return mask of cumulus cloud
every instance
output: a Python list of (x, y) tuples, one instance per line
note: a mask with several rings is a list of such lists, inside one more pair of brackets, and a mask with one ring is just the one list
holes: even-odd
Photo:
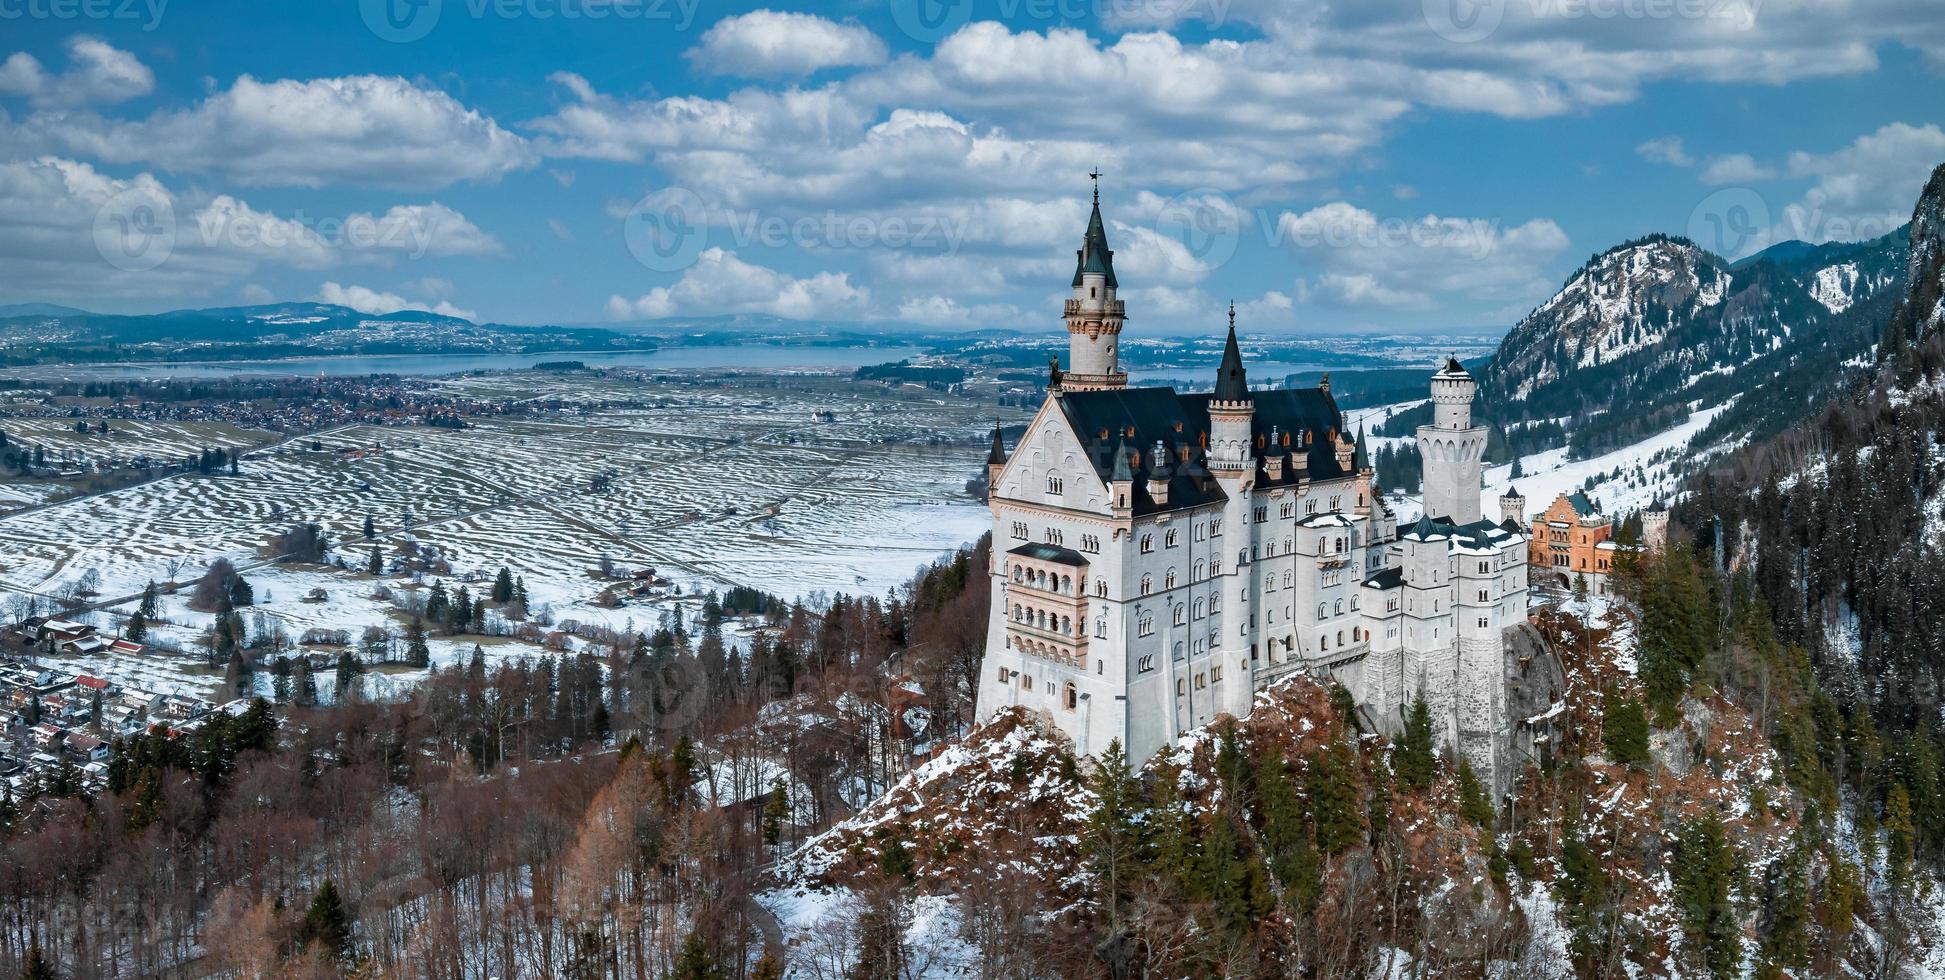
[(854, 315), (866, 309), (870, 299), (868, 288), (852, 284), (847, 273), (820, 272), (803, 279), (742, 260), (733, 252), (716, 246), (703, 250), (694, 265), (685, 270), (675, 285), (656, 288), (632, 300), (618, 295), (611, 296), (605, 309), (610, 319), (651, 319), (686, 314), (765, 313), (795, 319), (807, 319), (836, 315)]
[(933, 327), (977, 327), (1020, 326), (1023, 316), (1022, 311), (1010, 304), (963, 304), (949, 296), (933, 295), (909, 298), (901, 302), (897, 312), (897, 318), (904, 321)]
[(264, 266), (316, 270), (351, 265), (389, 265), (403, 259), (434, 256), (498, 254), (501, 244), (457, 212), (435, 202), (319, 220), (301, 220), (267, 211), (233, 195), (181, 194), (147, 173), (118, 180), (87, 163), (51, 156), (0, 165), (0, 291), (31, 298), (101, 296), (154, 300), (159, 297), (202, 297), (245, 281)]
[(867, 28), (855, 23), (839, 23), (815, 15), (766, 9), (722, 19), (704, 33), (700, 46), (685, 55), (698, 69), (712, 73), (763, 76), (803, 76), (825, 68), (877, 65), (885, 61), (888, 53), (883, 42)]
[(1919, 126), (1893, 122), (1860, 137), (1842, 149), (1822, 154), (1800, 151), (1790, 155), (1787, 165), (1788, 176), (1813, 178), (1815, 182), (1801, 199), (1783, 208), (1773, 240), (1799, 239), (1814, 242), (1863, 239), (1886, 234), (1910, 219), (1912, 206), (1931, 171), (1945, 155), (1945, 134), (1936, 123)]
[(342, 285), (334, 281), (327, 281), (322, 284), (316, 297), (317, 302), (343, 306), (366, 314), (381, 315), (404, 311), (421, 311), (470, 320), (477, 319), (473, 311), (460, 308), (444, 300), (433, 302), (409, 300), (399, 294), (377, 290), (356, 284)]
[(1542, 298), (1552, 286), (1546, 268), (1569, 244), (1564, 231), (1551, 219), (1534, 219), (1508, 229), (1493, 220), (1436, 216), (1387, 219), (1345, 202), (1334, 202), (1300, 213), (1284, 212), (1275, 223), (1274, 243), (1321, 267), (1315, 281), (1303, 284), (1309, 299), (1342, 306), (1424, 311), (1453, 301), (1502, 302)]
[(383, 187), (432, 188), (467, 180), (489, 181), (533, 165), (538, 158), (526, 140), (443, 92), (397, 78), (371, 75), (263, 82), (245, 74), (230, 87), (186, 108), (131, 121), (112, 119), (88, 112), (36, 113), (14, 127), (13, 142), (108, 162), (149, 164), (173, 171), (214, 174), (245, 185), (314, 187), (338, 183)]
[(119, 102), (149, 94), (153, 90), (155, 81), (152, 71), (133, 55), (92, 37), (74, 36), (67, 43), (68, 68), (57, 75), (50, 75), (36, 58), (25, 52), (14, 53), (0, 64), (0, 94), (24, 97), (36, 106), (63, 107)]
[(1740, 153), (1709, 157), (1698, 178), (1705, 184), (1716, 185), (1750, 183), (1774, 179), (1778, 175), (1772, 168), (1759, 164), (1748, 154)]
[(1687, 152), (1683, 138), (1676, 136), (1662, 136), (1642, 142), (1635, 147), (1635, 154), (1651, 162), (1683, 167), (1690, 166), (1694, 162)]

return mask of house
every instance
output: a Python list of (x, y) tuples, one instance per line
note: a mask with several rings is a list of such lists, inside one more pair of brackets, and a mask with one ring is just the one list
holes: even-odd
[(61, 620), (48, 620), (41, 625), (38, 638), (43, 642), (51, 642), (57, 645), (92, 636), (96, 633), (94, 626), (76, 622)]
[(75, 680), (76, 686), (90, 692), (105, 694), (111, 689), (112, 684), (105, 679), (83, 674), (77, 676)]
[(51, 750), (59, 746), (67, 735), (66, 731), (53, 723), (43, 722), (35, 727), (29, 735), (36, 747), (44, 751)]
[(83, 733), (70, 734), (66, 741), (66, 746), (69, 752), (76, 757), (89, 763), (101, 762), (105, 763), (111, 755), (110, 744), (102, 738)]

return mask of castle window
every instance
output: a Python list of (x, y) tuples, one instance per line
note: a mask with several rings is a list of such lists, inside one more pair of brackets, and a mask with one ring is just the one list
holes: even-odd
[(1033, 685), (1033, 680), (1031, 675), (1023, 674), (1021, 678), (1021, 685), (1024, 690), (1032, 691)]
[(1165, 532), (1164, 543), (1164, 547), (1171, 548), (1178, 546), (1178, 530), (1174, 528), (1170, 528)]
[(1256, 506), (1253, 514), (1255, 522), (1264, 524), (1267, 520), (1267, 506)]
[(1239, 549), (1238, 554), (1238, 563), (1239, 567), (1248, 563), (1248, 551), (1243, 549)]
[(1211, 518), (1208, 527), (1208, 533), (1212, 536), (1217, 536), (1221, 534), (1221, 518)]
[(1205, 617), (1205, 605), (1203, 599), (1198, 598), (1193, 602), (1192, 613), (1193, 618), (1200, 619)]
[(1152, 576), (1144, 573), (1140, 585), (1140, 593), (1143, 597), (1152, 593)]
[(1145, 534), (1141, 537), (1140, 544), (1140, 552), (1144, 554), (1152, 553), (1153, 549), (1153, 539), (1151, 534)]
[(1185, 696), (1186, 692), (1184, 679), (1178, 678), (1176, 682), (1176, 696), (1179, 697)]
[(1279, 516), (1283, 518), (1290, 518), (1294, 516), (1294, 502), (1290, 501), (1285, 501), (1280, 505), (1279, 512)]
[(1317, 617), (1320, 621), (1328, 617), (1327, 604), (1320, 603), (1318, 608)]
[(1478, 591), (1478, 601), (1482, 602), (1486, 602), (1490, 601), (1488, 590), (1482, 589)]
[(1177, 584), (1177, 575), (1175, 569), (1171, 568), (1166, 572), (1165, 579), (1165, 589), (1174, 589)]
[(1027, 524), (1023, 522), (1013, 522), (1012, 527), (1012, 538), (1020, 540), (1026, 540), (1029, 536), (1029, 530)]
[(1000, 667), (998, 670), (998, 675), (997, 680), (1001, 683), (1005, 683), (1008, 678), (1008, 670), (1004, 667)]
[(1064, 535), (1062, 531), (1058, 529), (1050, 527), (1046, 529), (1045, 535), (1047, 543), (1058, 545), (1062, 544)]
[(1207, 681), (1206, 674), (1202, 672), (1198, 672), (1195, 676), (1195, 689), (1200, 690), (1205, 689), (1207, 685)]
[(1095, 596), (1103, 598), (1107, 598), (1107, 581), (1103, 578), (1098, 578), (1095, 583)]
[(1172, 644), (1172, 659), (1178, 662), (1182, 660), (1184, 656), (1184, 649), (1183, 645), (1179, 640)]
[(1478, 626), (1481, 628), (1489, 628), (1489, 620), (1485, 617), (1480, 617), (1478, 620)]
[(1329, 509), (1332, 511), (1337, 511), (1341, 509), (1341, 496), (1332, 496), (1329, 500)]
[(1075, 687), (1071, 682), (1064, 686), (1063, 697), (1064, 705), (1067, 710), (1075, 710), (1077, 707), (1077, 692)]
[(1102, 620), (1097, 620), (1095, 628), (1095, 637), (1104, 639), (1106, 636), (1106, 623), (1103, 618)]
[(1048, 477), (1048, 492), (1052, 494), (1058, 495), (1063, 493), (1063, 482), (1061, 477), (1057, 474), (1050, 474)]
[(1221, 609), (1221, 595), (1218, 593), (1209, 597), (1209, 610), (1212, 615), (1220, 613)]
[(1155, 669), (1154, 655), (1143, 655), (1138, 658), (1137, 665), (1137, 673), (1143, 673), (1153, 672)]
[(1153, 619), (1151, 615), (1143, 615), (1138, 621), (1138, 636), (1145, 637), (1153, 635), (1154, 630)]
[(1201, 560), (1196, 560), (1194, 567), (1192, 581), (1199, 581), (1205, 579), (1206, 563)]
[(1480, 561), (1478, 564), (1478, 570), (1480, 574), (1490, 574), (1490, 564), (1486, 561)]
[(1210, 679), (1212, 683), (1219, 683), (1222, 678), (1222, 669), (1220, 665), (1214, 665), (1209, 669)]
[(1185, 624), (1185, 607), (1178, 605), (1173, 607), (1173, 625), (1180, 626)]

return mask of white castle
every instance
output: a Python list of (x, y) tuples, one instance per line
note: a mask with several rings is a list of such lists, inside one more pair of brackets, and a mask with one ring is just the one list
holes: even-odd
[(1234, 309), (1213, 393), (1181, 394), (1170, 388), (1129, 388), (1115, 354), (1124, 319), (1097, 193), (1063, 315), (1071, 343), (1067, 371), (1054, 367), (1047, 398), (1010, 454), (995, 429), (989, 467), (993, 522), (992, 610), (978, 696), (980, 719), (1017, 704), (1041, 716), (1072, 738), (1077, 754), (1096, 755), (1118, 740), (1136, 764), (1187, 730), (1222, 715), (1245, 716), (1257, 691), (1294, 671), (1336, 680), (1352, 692), (1365, 726), (1397, 731), (1417, 692), (1428, 700), (1442, 744), (1464, 753), (1483, 775), (1500, 772), (1507, 745), (1505, 631), (1526, 621), (1528, 535), (1517, 519), (1481, 520), (1480, 467), (1487, 431), (1470, 419), (1475, 381), (1451, 359), (1430, 379), (1436, 419), (1417, 433), (1424, 460), (1424, 518), (1401, 531), (1373, 484), (1373, 472), (1350, 436), (1328, 385), (1299, 390), (1251, 390), (1237, 345)]

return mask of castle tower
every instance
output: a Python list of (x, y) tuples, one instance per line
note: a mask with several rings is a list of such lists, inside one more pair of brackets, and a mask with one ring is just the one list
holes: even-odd
[(1526, 524), (1525, 506), (1526, 500), (1515, 485), (1509, 485), (1508, 490), (1500, 497), (1500, 502), (1502, 521), (1509, 521), (1523, 528)]
[(1228, 335), (1209, 409), (1210, 421), (1209, 468), (1220, 475), (1245, 472), (1251, 468), (1251, 425), (1254, 409), (1237, 343), (1233, 301), (1229, 311)]
[(1416, 430), (1423, 461), (1424, 514), (1462, 526), (1480, 520), (1480, 476), (1487, 429), (1472, 424), (1471, 407), (1477, 382), (1454, 358), (1450, 358), (1431, 380), (1431, 398), (1434, 408), (1434, 423)]
[(991, 488), (997, 485), (1006, 462), (1007, 458), (1004, 447), (1000, 425), (996, 418), (991, 438), (991, 446), (987, 462), (989, 479), (988, 486), (990, 495)]
[(1065, 301), (1063, 318), (1070, 337), (1069, 361), (1060, 381), (1061, 390), (1076, 391), (1124, 388), (1128, 377), (1118, 366), (1118, 339), (1126, 312), (1122, 301), (1116, 298), (1118, 285), (1112, 266), (1113, 252), (1108, 246), (1099, 203), (1098, 171), (1089, 175), (1095, 180), (1093, 207), (1081, 247), (1077, 252), (1077, 267), (1072, 282), (1072, 296)]
[(1665, 550), (1667, 542), (1667, 535), (1670, 513), (1665, 507), (1657, 505), (1642, 513), (1642, 543), (1645, 549), (1652, 553), (1659, 553)]

